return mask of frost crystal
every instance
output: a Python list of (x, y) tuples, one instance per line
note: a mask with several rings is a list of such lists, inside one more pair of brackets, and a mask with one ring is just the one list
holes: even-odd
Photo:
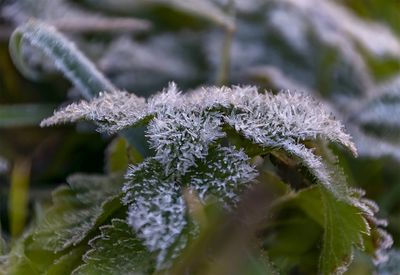
[(249, 162), (249, 158), (244, 151), (231, 145), (231, 129), (242, 139), (269, 150), (283, 150), (299, 159), (315, 178), (335, 194), (340, 194), (340, 183), (336, 188), (334, 170), (311, 150), (301, 143), (319, 138), (342, 144), (356, 154), (356, 150), (349, 136), (343, 131), (343, 127), (323, 106), (304, 94), (285, 91), (275, 95), (260, 92), (254, 87), (207, 87), (182, 94), (173, 82), (166, 90), (146, 100), (125, 92), (104, 93), (90, 102), (84, 101), (69, 106), (55, 113), (53, 117), (43, 121), (41, 125), (49, 125), (82, 119), (93, 121), (98, 125), (100, 131), (115, 132), (142, 123), (147, 125), (146, 135), (150, 146), (155, 152), (155, 156), (148, 158), (142, 163), (129, 169), (123, 190), (124, 196), (123, 202), (129, 207), (128, 224), (134, 228), (149, 250), (157, 254), (157, 265), (159, 269), (166, 267), (172, 258), (176, 258), (190, 237), (188, 227), (194, 224), (188, 218), (186, 205), (182, 193), (182, 188), (189, 188), (197, 192), (202, 203), (212, 195), (229, 209), (236, 206), (240, 196), (257, 177), (257, 171)]
[(147, 134), (151, 145), (156, 151), (156, 159), (160, 161), (165, 167), (166, 171), (171, 170), (171, 166), (182, 173), (185, 173), (189, 168), (195, 164), (195, 160), (204, 158), (207, 154), (209, 145), (216, 140), (224, 136), (224, 134), (221, 129), (221, 115), (217, 114), (212, 115), (206, 112), (198, 113), (184, 113), (172, 111), (166, 114), (158, 114), (156, 118), (150, 122)]
[(114, 132), (135, 124), (146, 116), (145, 108), (146, 108), (144, 99), (123, 91), (117, 91), (113, 92), (103, 92), (96, 98), (89, 102), (83, 100), (78, 103), (74, 103), (59, 111), (56, 111), (53, 116), (41, 122), (41, 127), (70, 122), (75, 122), (79, 120), (84, 120), (95, 121), (99, 126), (99, 131), (106, 132)]
[[(126, 177), (128, 181), (123, 188), (125, 195), (123, 200), (125, 204), (129, 205), (129, 211), (128, 222), (136, 231), (139, 237), (145, 240), (146, 245), (150, 251), (155, 251), (159, 252), (157, 262), (159, 267), (163, 266), (166, 256), (174, 257), (176, 253), (174, 247), (172, 252), (169, 252), (169, 248), (175, 246), (180, 249), (179, 242), (184, 242), (185, 240), (179, 239), (183, 230), (187, 224), (186, 219), (186, 207), (181, 192), (181, 186), (172, 178), (166, 178), (162, 164), (154, 159), (149, 159), (139, 165), (130, 169)], [(171, 253), (174, 255), (167, 255)]]
[(185, 177), (185, 181), (195, 188), (198, 193), (201, 200), (205, 200), (209, 195), (213, 195), (218, 198), (223, 200), (227, 206), (234, 205), (238, 202), (240, 194), (249, 186), (243, 183), (246, 183), (252, 181), (257, 177), (257, 171), (248, 163), (250, 158), (242, 151), (238, 151), (231, 147), (225, 147), (217, 146), (213, 148), (210, 148), (209, 155), (203, 160), (198, 161), (196, 164), (196, 168), (189, 172)]

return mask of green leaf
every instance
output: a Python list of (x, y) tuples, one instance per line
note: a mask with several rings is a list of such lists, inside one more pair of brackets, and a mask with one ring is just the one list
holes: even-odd
[(6, 275), (6, 269), (7, 259), (7, 255), (3, 255), (5, 254), (7, 250), (6, 243), (2, 236), (1, 223), (0, 224), (0, 275)]
[(154, 158), (148, 158), (143, 162), (136, 166), (131, 167), (126, 176), (128, 180), (123, 187), (124, 196), (123, 201), (129, 207), (128, 216), (128, 223), (135, 231), (138, 237), (143, 240), (149, 251), (157, 253), (157, 268), (161, 269), (168, 265), (170, 260), (176, 258), (179, 254), (187, 241), (188, 236), (184, 234), (188, 227), (187, 211), (184, 199), (182, 193), (182, 187), (177, 180), (173, 177), (166, 175), (165, 168), (159, 161)]
[(114, 275), (137, 274), (148, 274), (154, 266), (153, 257), (136, 237), (129, 225), (125, 221), (118, 219), (113, 219), (110, 225), (101, 226), (101, 234), (90, 241), (89, 244), (91, 245), (92, 249), (85, 254), (83, 258), (85, 264), (77, 268), (73, 273), (75, 275), (83, 274), (87, 275), (94, 274)]
[(263, 255), (264, 253), (259, 252), (260, 256), (255, 253), (248, 255), (246, 260), (246, 264), (242, 268), (238, 274), (259, 275), (277, 275), (279, 274), (271, 262), (269, 258), (267, 255)]
[(364, 245), (363, 238), (363, 234), (370, 235), (369, 227), (367, 222), (360, 212), (360, 210), (354, 206), (343, 202), (335, 198), (328, 192), (324, 188), (320, 188), (321, 192), (321, 197), (323, 202), (324, 216), (324, 234), (322, 252), (320, 260), (320, 272), (323, 274), (344, 273), (351, 262), (353, 258), (353, 249), (357, 247), (358, 248), (363, 249)]
[(73, 175), (67, 180), (70, 186), (63, 186), (56, 190), (53, 195), (54, 205), (46, 212), (45, 217), (33, 231), (32, 236), (34, 242), (32, 246), (56, 252), (60, 252), (72, 245), (76, 245), (82, 241), (87, 235), (107, 218), (112, 213), (117, 209), (121, 207), (119, 200), (119, 195), (123, 181), (120, 175), (108, 177), (103, 176)]
[(0, 257), (6, 253), (7, 247), (6, 241), (4, 239), (2, 235), (1, 222), (0, 223)]
[(359, 208), (345, 201), (340, 200), (333, 196), (331, 192), (322, 187), (312, 187), (298, 193), (297, 197), (295, 200), (298, 205), (312, 218), (323, 227), (324, 230), (319, 268), (321, 274), (342, 274), (347, 268), (352, 261), (354, 250), (355, 248), (364, 249), (364, 238), (370, 236), (370, 228), (365, 217)]
[(108, 173), (119, 172), (125, 172), (127, 169), (129, 164), (136, 164), (142, 161), (143, 159), (137, 151), (132, 147), (131, 147), (126, 139), (121, 137), (117, 137), (111, 142), (106, 151), (106, 169)]
[(11, 127), (17, 127), (36, 126), (40, 124), (40, 121), (52, 114), (54, 109), (55, 109), (55, 105), (49, 104), (20, 104), (16, 105), (0, 105), (0, 128)]
[(252, 181), (256, 178), (258, 174), (255, 168), (251, 166), (249, 157), (242, 151), (236, 150), (235, 147), (223, 147), (218, 145), (209, 148), (208, 155), (203, 159), (197, 160), (195, 164), (183, 178), (183, 182), (189, 186), (193, 187), (197, 192), (201, 201), (204, 202), (210, 195), (225, 203), (226, 206), (233, 206), (238, 203), (241, 195), (250, 188)]
[(35, 266), (35, 265), (24, 253), (24, 239), (22, 238), (15, 242), (11, 251), (9, 255), (5, 266), (6, 274), (11, 275), (21, 275), (25, 274), (38, 275), (40, 274), (39, 270)]
[(88, 248), (87, 245), (81, 245), (81, 246), (74, 248), (56, 260), (54, 262), (49, 268), (46, 272), (46, 275), (59, 275), (63, 274), (68, 275), (78, 266), (82, 263), (82, 256)]
[(11, 185), (9, 197), (9, 214), (11, 222), (10, 227), (11, 234), (13, 238), (20, 236), (23, 231), (25, 227), (26, 220), (28, 215), (28, 205), (29, 201), (28, 192), (30, 180), (31, 167), (31, 163), (29, 159), (20, 159), (15, 162), (12, 172), (11, 181)]
[(26, 41), (43, 51), (45, 55), (53, 60), (57, 66), (64, 74), (80, 91), (85, 98), (91, 98), (102, 91), (113, 91), (117, 89), (97, 69), (93, 63), (77, 49), (75, 45), (66, 38), (54, 28), (36, 20), (31, 20), (16, 29), (10, 38), (9, 46), (12, 59), (17, 68), (27, 77), (33, 79), (39, 79), (38, 73), (30, 69), (23, 59), (22, 47), (22, 43)]
[(7, 258), (3, 256), (0, 256), (0, 275), (7, 275), (6, 270), (6, 264)]
[[(119, 196), (123, 180), (120, 175), (104, 176), (98, 176), (78, 174), (70, 177), (68, 181), (69, 185), (59, 187), (53, 194), (54, 203), (44, 214), (43, 218), (15, 244), (9, 256), (8, 274), (18, 275), (31, 274), (70, 274), (70, 271), (80, 264), (82, 255), (88, 247), (83, 240), (88, 239), (109, 216), (121, 207)], [(60, 273), (62, 269), (64, 273)]]

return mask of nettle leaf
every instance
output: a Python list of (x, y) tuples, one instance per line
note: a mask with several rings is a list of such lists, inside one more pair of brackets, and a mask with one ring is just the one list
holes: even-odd
[(65, 274), (69, 273), (75, 269), (75, 267), (82, 263), (82, 256), (85, 252), (87, 250), (87, 246), (86, 245), (82, 245), (72, 249), (67, 253), (62, 256), (53, 262), (45, 274), (48, 275), (56, 275)]
[(158, 252), (157, 267), (162, 268), (167, 266), (168, 259), (175, 258), (188, 239), (183, 234), (190, 222), (186, 219), (186, 207), (182, 194), (182, 187), (194, 188), (203, 202), (212, 195), (227, 206), (236, 205), (239, 196), (257, 176), (257, 172), (249, 163), (249, 158), (244, 152), (231, 147), (222, 147), (217, 143), (223, 141), (229, 143), (229, 136), (232, 131), (258, 147), (259, 154), (274, 150), (282, 150), (299, 159), (316, 179), (338, 197), (343, 193), (342, 182), (336, 185), (334, 174), (338, 172), (302, 143), (308, 141), (323, 139), (341, 144), (356, 154), (356, 150), (349, 136), (343, 130), (343, 126), (321, 105), (306, 95), (287, 91), (276, 95), (261, 93), (254, 87), (207, 87), (183, 95), (173, 83), (162, 92), (146, 100), (139, 98), (132, 94), (117, 91), (101, 94), (90, 102), (82, 101), (57, 112), (50, 118), (43, 121), (42, 125), (50, 125), (83, 119), (94, 121), (99, 127), (100, 131), (112, 132), (141, 124), (148, 124), (146, 133), (150, 146), (155, 152), (155, 156), (147, 159), (142, 163), (131, 168), (127, 175), (127, 182), (124, 187), (124, 203), (129, 206), (128, 223), (132, 226), (151, 252)]
[(86, 101), (82, 101), (79, 103), (74, 103), (68, 106), (64, 109), (55, 113), (51, 118), (42, 121), (41, 127), (60, 123), (71, 122), (75, 122), (79, 120), (89, 120), (96, 121), (99, 125), (99, 131), (111, 132), (115, 132), (127, 127), (133, 125), (146, 118), (147, 114), (145, 111), (144, 99), (128, 93), (126, 92), (111, 92), (107, 93), (100, 93), (99, 96), (92, 100), (90, 103)]
[(35, 266), (35, 265), (24, 253), (23, 240), (18, 240), (13, 246), (13, 248), (4, 263), (4, 269), (5, 274), (19, 275), (26, 274), (31, 274), (38, 275), (40, 274), (39, 270)]
[(376, 205), (369, 200), (362, 198), (359, 192), (353, 191), (349, 198), (350, 202), (337, 199), (328, 191), (323, 187), (312, 187), (299, 192), (294, 200), (311, 218), (321, 225), (324, 230), (319, 269), (321, 274), (341, 274), (345, 272), (352, 261), (355, 248), (363, 250), (370, 254), (379, 262), (383, 260), (382, 256), (384, 251), (390, 247), (392, 242), (390, 236), (380, 228), (385, 222), (376, 219), (374, 215), (378, 210)]
[(75, 175), (68, 178), (69, 186), (63, 186), (56, 190), (53, 195), (54, 204), (45, 214), (44, 218), (32, 232), (32, 238), (34, 242), (31, 246), (49, 250), (55, 252), (60, 252), (71, 246), (77, 245), (93, 230), (100, 224), (114, 211), (120, 207), (119, 199), (120, 189), (122, 185), (122, 180), (121, 176), (99, 176)]
[(249, 158), (243, 151), (239, 151), (231, 147), (226, 147), (217, 146), (210, 148), (209, 153), (204, 159), (197, 160), (193, 169), (192, 169), (184, 176), (183, 181), (197, 191), (199, 197), (203, 202), (211, 195), (223, 201), (227, 207), (233, 206), (239, 202), (239, 196), (251, 186), (247, 183), (254, 181), (258, 174), (255, 168), (249, 164)]
[(34, 243), (29, 231), (26, 235), (15, 243), (12, 250), (8, 256), (5, 267), (6, 273), (7, 275), (42, 274), (52, 275), (69, 274), (77, 266), (81, 263), (81, 258), (88, 245), (84, 243), (59, 253), (42, 249), (36, 245), (30, 245)]
[(124, 220), (116, 219), (112, 219), (111, 224), (100, 227), (101, 234), (90, 241), (89, 243), (92, 248), (82, 257), (85, 263), (76, 269), (72, 274), (76, 275), (83, 274), (119, 274), (123, 275), (128, 274), (149, 274), (149, 273), (154, 265), (153, 257), (137, 238), (132, 229)]
[[(98, 123), (101, 131), (107, 131), (111, 132), (135, 125), (146, 117), (150, 120), (154, 117), (169, 115), (173, 115), (180, 112), (182, 116), (197, 113), (202, 114), (207, 111), (204, 115), (209, 114), (210, 120), (214, 116), (218, 117), (248, 138), (259, 144), (270, 147), (277, 147), (291, 139), (295, 141), (313, 140), (319, 137), (341, 144), (348, 148), (355, 154), (356, 150), (349, 135), (344, 133), (342, 124), (338, 121), (320, 104), (305, 94), (289, 92), (282, 92), (277, 95), (273, 95), (269, 93), (259, 93), (255, 87), (240, 87), (226, 88), (208, 87), (200, 89), (188, 94), (181, 94), (177, 89), (176, 85), (172, 83), (167, 89), (157, 95), (152, 97), (146, 102), (132, 94), (119, 91), (104, 93), (90, 102), (82, 101), (78, 104), (73, 104), (57, 112), (51, 117), (42, 122), (42, 127), (85, 119)], [(185, 117), (177, 119), (178, 124)], [(210, 133), (215, 135), (215, 130)], [(132, 106), (137, 108), (128, 108)]]
[(130, 163), (138, 163), (144, 160), (141, 155), (132, 147), (131, 147), (126, 139), (121, 137), (117, 137), (110, 143), (106, 150), (105, 165), (105, 170), (109, 173), (124, 173), (127, 169)]
[(174, 110), (163, 114), (158, 114), (149, 124), (147, 134), (150, 145), (156, 152), (155, 158), (165, 166), (166, 174), (173, 167), (178, 173), (185, 174), (189, 168), (195, 165), (195, 159), (203, 159), (208, 153), (208, 146), (225, 135), (221, 129), (222, 123), (221, 118), (218, 114), (214, 115), (206, 112), (201, 112), (185, 113)]
[(166, 171), (164, 165), (155, 158), (148, 159), (144, 162), (130, 169), (127, 175), (128, 182), (123, 189), (125, 194), (124, 202), (129, 205), (129, 223), (136, 231), (139, 237), (143, 238), (149, 250), (159, 252), (157, 266), (163, 267), (164, 262), (168, 259), (176, 257), (189, 239), (184, 233), (188, 230), (190, 223), (187, 218), (186, 207), (182, 193), (182, 188), (187, 186), (198, 192), (200, 200), (204, 202), (211, 194), (228, 206), (234, 205), (239, 201), (239, 196), (249, 185), (244, 184), (254, 180), (258, 173), (249, 163), (249, 158), (240, 150), (218, 146), (210, 148), (209, 153), (206, 157), (197, 159), (194, 163), (192, 168), (184, 175), (180, 169), (170, 170)]
[(69, 177), (68, 181), (69, 185), (59, 187), (53, 194), (53, 205), (44, 214), (43, 218), (27, 232), (21, 239), (17, 241), (9, 255), (7, 262), (7, 274), (68, 274), (81, 263), (81, 256), (88, 248), (84, 240), (97, 230), (98, 226), (102, 224), (113, 213), (122, 206), (120, 202), (120, 194), (123, 181), (121, 175), (103, 176), (92, 176), (80, 174)]
[(324, 274), (329, 274), (336, 273), (341, 274), (346, 271), (353, 258), (354, 248), (363, 249), (363, 238), (362, 234), (370, 234), (370, 229), (366, 220), (359, 212), (360, 210), (353, 206), (340, 201), (333, 197), (327, 192), (321, 188), (322, 199), (324, 212), (324, 232), (322, 252), (320, 260), (320, 271)]
[(128, 170), (127, 177), (128, 182), (123, 187), (124, 196), (123, 200), (129, 207), (128, 223), (135, 229), (139, 238), (144, 239), (146, 245), (150, 252), (158, 252), (157, 261), (157, 267), (163, 267), (167, 259), (176, 257), (178, 252), (183, 248), (187, 240), (182, 234), (188, 223), (186, 217), (186, 209), (180, 185), (173, 177), (169, 177), (165, 173), (163, 165), (154, 158), (150, 158)]

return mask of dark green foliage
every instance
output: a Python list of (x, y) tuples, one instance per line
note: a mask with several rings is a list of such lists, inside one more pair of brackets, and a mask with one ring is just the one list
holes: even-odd
[(151, 256), (141, 242), (136, 237), (132, 230), (124, 220), (113, 219), (110, 225), (107, 225), (100, 227), (101, 235), (98, 236), (90, 241), (89, 244), (92, 248), (83, 257), (84, 264), (76, 269), (73, 273), (77, 275), (80, 274), (101, 274), (108, 275), (117, 274), (121, 275), (128, 274), (146, 274), (150, 273), (153, 265)]

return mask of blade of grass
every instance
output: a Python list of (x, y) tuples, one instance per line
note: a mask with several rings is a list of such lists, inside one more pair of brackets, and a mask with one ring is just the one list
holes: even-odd
[(0, 221), (0, 256), (5, 254), (7, 249), (6, 248), (6, 243), (3, 237), (2, 232), (2, 226)]
[(71, 82), (77, 87), (86, 99), (90, 99), (102, 91), (111, 91), (116, 89), (110, 81), (104, 77), (102, 73), (98, 71), (94, 64), (78, 50), (74, 44), (67, 39), (59, 32), (55, 28), (37, 20), (29, 20), (26, 24), (22, 25), (15, 30), (10, 38), (9, 47), (12, 59), (17, 68), (27, 77), (33, 79), (37, 79), (41, 76), (36, 72), (30, 69), (23, 59), (22, 46), (25, 41), (38, 48), (43, 51), (45, 55), (53, 60), (56, 65)]
[(11, 236), (14, 240), (21, 235), (24, 229), (27, 217), (28, 211), (28, 193), (30, 177), (30, 173), (31, 165), (30, 160), (26, 159), (18, 159), (14, 164), (11, 175), (11, 185), (9, 197), (9, 206), (10, 228)]

